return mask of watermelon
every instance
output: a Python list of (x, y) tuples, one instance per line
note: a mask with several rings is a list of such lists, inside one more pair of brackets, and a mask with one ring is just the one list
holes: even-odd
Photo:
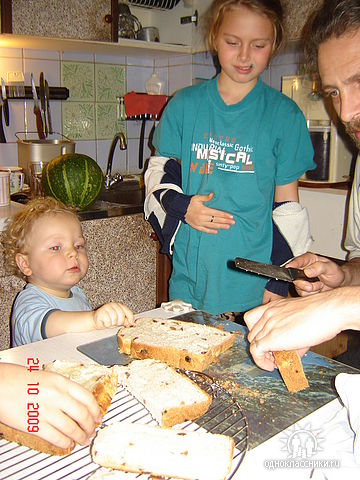
[(78, 153), (70, 153), (61, 155), (51, 160), (48, 164), (44, 166), (42, 173), (42, 187), (44, 195), (54, 197), (65, 205), (83, 210), (95, 201), (99, 195), (103, 185), (103, 174), (97, 163), (90, 157), (86, 155)]

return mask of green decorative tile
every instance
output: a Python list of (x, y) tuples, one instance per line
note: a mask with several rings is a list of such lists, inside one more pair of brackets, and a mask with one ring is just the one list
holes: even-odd
[(116, 97), (125, 95), (126, 91), (126, 67), (121, 65), (99, 64), (95, 64), (95, 70), (96, 100), (99, 102), (116, 102)]
[(95, 114), (94, 103), (68, 102), (62, 102), (62, 110), (63, 134), (76, 140), (95, 140)]
[(96, 139), (112, 139), (117, 132), (123, 132), (126, 136), (126, 122), (124, 121), (117, 120), (117, 107), (115, 103), (96, 103)]
[(94, 70), (94, 63), (61, 62), (61, 77), (62, 86), (68, 88), (70, 93), (69, 98), (70, 101), (90, 101), (95, 100)]

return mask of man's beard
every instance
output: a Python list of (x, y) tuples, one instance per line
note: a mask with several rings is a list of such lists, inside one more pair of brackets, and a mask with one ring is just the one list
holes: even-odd
[(347, 122), (349, 123), (344, 123), (345, 129), (347, 133), (351, 138), (354, 142), (357, 148), (360, 150), (360, 140), (356, 135), (356, 133), (360, 131), (360, 120), (355, 120), (357, 121)]

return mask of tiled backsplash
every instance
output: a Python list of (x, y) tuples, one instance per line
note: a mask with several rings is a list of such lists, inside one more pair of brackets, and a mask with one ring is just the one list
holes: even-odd
[[(211, 78), (216, 74), (211, 55), (203, 53), (162, 58), (155, 61), (152, 57), (133, 57), (61, 51), (0, 48), (0, 76), (6, 79), (6, 71), (23, 71), (25, 76), (25, 84), (30, 86), (30, 75), (32, 71), (37, 85), (40, 72), (42, 70), (50, 86), (65, 86), (70, 90), (69, 98), (65, 101), (50, 101), (53, 124), (53, 130), (74, 139), (76, 143), (76, 151), (87, 154), (96, 160), (105, 172), (108, 153), (112, 139), (116, 132), (122, 131), (126, 134), (128, 147), (125, 151), (116, 150), (112, 170), (124, 173), (140, 173), (138, 166), (139, 141), (141, 121), (122, 121), (118, 119), (117, 98), (130, 91), (145, 92), (145, 83), (154, 68), (165, 83), (165, 94), (170, 95), (199, 79)], [(0, 165), (17, 165), (17, 155), (16, 132), (36, 132), (32, 100), (10, 100), (10, 127), (4, 126), (7, 144), (0, 144)], [(263, 80), (280, 90), (281, 84), (281, 76), (297, 73), (300, 53), (293, 47), (276, 57), (263, 75)], [(154, 122), (148, 120), (145, 131), (144, 159), (150, 156), (149, 138)]]

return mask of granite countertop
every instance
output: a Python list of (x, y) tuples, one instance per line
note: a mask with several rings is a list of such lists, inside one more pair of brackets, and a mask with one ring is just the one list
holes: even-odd
[[(90, 220), (115, 217), (126, 215), (131, 215), (141, 213), (143, 212), (143, 205), (120, 204), (102, 201), (96, 201), (95, 204), (89, 207), (85, 210), (78, 213), (81, 220)], [(6, 220), (17, 213), (23, 208), (23, 204), (11, 201), (9, 205), (7, 206), (0, 207), (0, 232), (3, 231)]]

